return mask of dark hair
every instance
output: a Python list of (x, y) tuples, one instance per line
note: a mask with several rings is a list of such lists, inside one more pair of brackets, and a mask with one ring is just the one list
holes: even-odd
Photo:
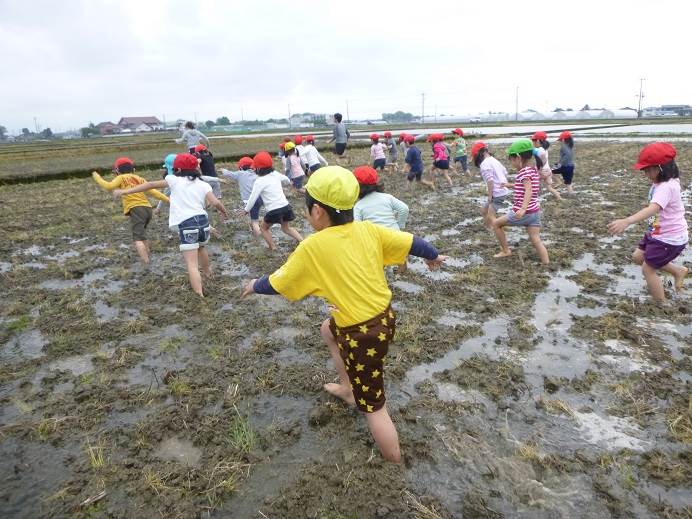
[(383, 193), (384, 191), (384, 186), (381, 182), (377, 184), (369, 184), (367, 185), (363, 184), (359, 184), (360, 188), (359, 199), (361, 199), (367, 195), (374, 192), (378, 192)]
[(571, 148), (573, 148), (574, 144), (573, 138), (571, 137), (566, 137), (563, 142), (569, 146)]
[(546, 140), (541, 140), (539, 141), (541, 146), (542, 147), (546, 150), (548, 150), (550, 146), (550, 143)]
[(334, 119), (338, 122), (340, 123), (342, 120), (342, 114), (338, 113), (335, 113), (334, 115)]
[(328, 215), (332, 226), (342, 225), (353, 222), (353, 209), (343, 210), (338, 210), (332, 207), (326, 205), (316, 200), (307, 191), (305, 192), (306, 200), (306, 205), (309, 213), (315, 204), (316, 204), (323, 208)]
[(297, 149), (296, 148), (292, 148), (289, 150), (284, 150), (284, 154), (287, 155), (294, 154), (292, 153), (297, 153)]
[(510, 157), (515, 156), (519, 156), (522, 160), (522, 164), (526, 164), (532, 157), (535, 159), (536, 167), (539, 171), (543, 167), (543, 163), (539, 156), (534, 154), (533, 150), (529, 150), (519, 153), (514, 153), (508, 156)]
[(116, 170), (117, 175), (118, 174), (123, 174), (132, 173), (134, 170), (134, 165), (130, 164), (121, 164)]
[(268, 167), (270, 168), (259, 168), (255, 170), (256, 174), (259, 176), (263, 176), (268, 174), (272, 172), (273, 171), (273, 167)]
[(675, 161), (671, 159), (671, 161), (665, 164), (659, 166), (660, 169), (655, 181), (657, 183), (665, 182), (671, 179), (678, 178), (680, 176), (678, 167)]
[(484, 153), (487, 153), (488, 156), (492, 156), (487, 147), (482, 147), (478, 152), (473, 160), (475, 166), (479, 168), (480, 168), (480, 164), (481, 164), (485, 157), (483, 157)]
[(193, 129), (195, 128), (195, 124), (193, 122), (189, 121), (188, 120), (185, 124), (185, 127), (189, 129)]
[(177, 169), (172, 173), (178, 177), (186, 177), (190, 180), (193, 181), (201, 177), (201, 173), (198, 169), (192, 170), (187, 170)]

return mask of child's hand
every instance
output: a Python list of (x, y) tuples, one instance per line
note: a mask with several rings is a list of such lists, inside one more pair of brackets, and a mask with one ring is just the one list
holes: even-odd
[(119, 189), (114, 189), (112, 192), (112, 194), (113, 198), (117, 198), (122, 196), (124, 191), (125, 190)]
[(519, 219), (523, 218), (524, 217), (526, 212), (524, 209), (521, 209), (515, 213), (516, 218)]
[(608, 225), (608, 230), (613, 234), (620, 234), (624, 232), (629, 226), (627, 219), (620, 219), (612, 221)]
[(240, 298), (241, 300), (254, 293), (254, 285), (257, 280), (255, 279), (250, 279), (246, 284), (241, 294)]
[(430, 270), (437, 270), (447, 258), (447, 256), (439, 255), (434, 259), (433, 260), (425, 259), (424, 260)]

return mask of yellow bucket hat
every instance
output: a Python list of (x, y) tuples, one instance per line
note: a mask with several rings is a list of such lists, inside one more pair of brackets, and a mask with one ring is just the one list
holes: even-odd
[(326, 166), (318, 169), (310, 176), (306, 185), (306, 189), (312, 198), (325, 205), (338, 210), (347, 210), (352, 209), (358, 199), (360, 188), (357, 180), (351, 171), (339, 166)]

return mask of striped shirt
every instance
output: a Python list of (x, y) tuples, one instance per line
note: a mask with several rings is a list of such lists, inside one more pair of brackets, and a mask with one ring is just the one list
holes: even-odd
[(540, 206), (538, 201), (538, 197), (540, 186), (540, 177), (534, 166), (527, 166), (519, 171), (515, 179), (514, 190), (514, 198), (512, 211), (516, 213), (522, 209), (525, 193), (524, 184), (524, 180), (529, 179), (531, 182), (531, 189), (530, 200), (526, 212), (527, 214), (536, 212), (540, 210)]

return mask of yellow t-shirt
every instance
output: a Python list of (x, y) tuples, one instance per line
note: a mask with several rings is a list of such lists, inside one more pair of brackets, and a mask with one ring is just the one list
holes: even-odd
[[(137, 175), (129, 173), (116, 175), (114, 179), (109, 182), (105, 180), (95, 171), (93, 175), (95, 181), (102, 187), (107, 190), (111, 191), (115, 189), (127, 189), (145, 183), (145, 179)], [(128, 214), (132, 208), (137, 206), (152, 207), (144, 193), (135, 193), (122, 196), (122, 200), (123, 210), (124, 214)], [(168, 197), (156, 189), (152, 189), (146, 192), (156, 198), (169, 203)]]
[(383, 266), (403, 263), (412, 247), (413, 234), (393, 230), (364, 221), (329, 227), (306, 238), (289, 257), (285, 264), (268, 278), (274, 289), (289, 300), (298, 300), (311, 295), (325, 298), (335, 308), (331, 312), (337, 326), (342, 327), (354, 325), (370, 319), (385, 310), (390, 303), (392, 295), (386, 281)]

